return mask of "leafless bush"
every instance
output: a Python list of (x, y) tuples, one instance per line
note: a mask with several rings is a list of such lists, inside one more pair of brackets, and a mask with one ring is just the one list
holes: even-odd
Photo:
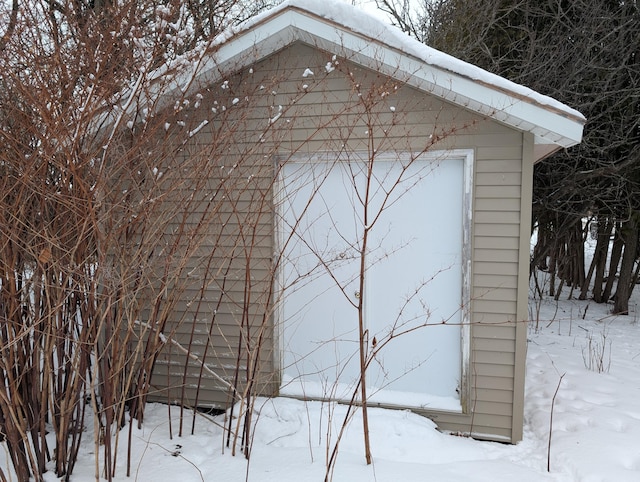
[[(0, 245), (0, 373), (4, 382), (0, 391), (0, 432), (4, 437), (18, 481), (41, 480), (50, 460), (54, 460), (56, 475), (68, 480), (74, 468), (88, 410), (94, 414), (96, 454), (104, 452), (103, 467), (96, 466), (96, 478), (113, 479), (119, 430), (128, 421), (142, 423), (147, 396), (153, 392), (152, 376), (159, 353), (188, 319), (197, 320), (197, 312), (179, 310), (181, 304), (194, 305), (209, 282), (207, 276), (193, 275), (203, 265), (217, 271), (221, 243), (210, 239), (209, 225), (225, 222), (234, 212), (221, 212), (221, 201), (239, 177), (224, 174), (214, 158), (234, 146), (234, 128), (223, 111), (218, 115), (216, 137), (204, 147), (189, 141), (205, 125), (182, 115), (186, 106), (198, 104), (199, 97), (178, 92), (171, 107), (162, 104), (184, 66), (199, 62), (207, 45), (179, 57), (180, 33), (170, 19), (178, 13), (170, 8), (156, 9), (152, 2), (105, 5), (102, 10), (88, 11), (81, 2), (22, 2), (13, 12), (2, 42), (0, 85), (0, 184), (0, 222), (3, 230)], [(147, 18), (140, 28), (131, 18)], [(54, 447), (47, 440), (49, 430), (54, 434)], [(164, 65), (161, 77), (153, 69)]]
[(600, 333), (599, 336), (594, 336), (593, 332), (589, 331), (587, 334), (587, 339), (586, 343), (582, 348), (582, 355), (585, 366), (588, 370), (594, 371), (598, 373), (608, 373), (611, 366), (611, 351), (612, 341), (608, 337), (608, 332), (605, 327)]

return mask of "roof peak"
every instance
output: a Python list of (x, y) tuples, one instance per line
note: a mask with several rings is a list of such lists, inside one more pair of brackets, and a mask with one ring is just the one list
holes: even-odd
[(230, 72), (250, 65), (298, 41), (302, 41), (399, 80), (447, 101), (496, 120), (524, 132), (532, 132), (541, 157), (560, 147), (569, 147), (581, 141), (585, 118), (577, 111), (550, 97), (546, 96), (423, 44), (395, 27), (343, 1), (335, 0), (289, 0), (220, 35), (209, 44), (215, 47), (197, 67), (200, 82), (211, 82)]

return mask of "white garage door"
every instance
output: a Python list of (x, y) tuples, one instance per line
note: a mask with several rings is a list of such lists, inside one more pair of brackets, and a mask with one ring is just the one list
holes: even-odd
[[(463, 229), (469, 206), (466, 188), (469, 156), (440, 154), (416, 159), (376, 158), (371, 174), (367, 174), (367, 164), (352, 157), (348, 160), (324, 159), (289, 161), (282, 166), (278, 196), (279, 247), (282, 254), (279, 321), (282, 370), (281, 394), (350, 400), (359, 374), (358, 331), (358, 299), (363, 296), (368, 353), (371, 360), (367, 373), (370, 401), (393, 405), (460, 410), (459, 389), (461, 378), (465, 254)], [(361, 258), (366, 209), (370, 231), (364, 263)], [(360, 273), (364, 271), (365, 289), (359, 293)]]

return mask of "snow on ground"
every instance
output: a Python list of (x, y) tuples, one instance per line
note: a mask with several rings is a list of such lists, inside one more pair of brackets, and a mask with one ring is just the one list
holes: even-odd
[[(341, 443), (333, 481), (491, 481), (583, 481), (640, 481), (640, 327), (634, 314), (618, 318), (608, 315), (607, 308), (588, 301), (566, 300), (566, 291), (558, 304), (552, 300), (531, 303), (533, 318), (529, 334), (524, 440), (517, 445), (483, 442), (438, 432), (430, 420), (406, 411), (371, 409), (370, 418), (374, 464), (368, 467), (364, 464), (359, 413), (353, 419)], [(317, 402), (305, 402), (280, 398), (259, 400), (251, 463), (223, 448), (222, 419), (199, 415), (195, 435), (177, 437), (178, 409), (172, 408), (174, 438), (169, 438), (168, 407), (159, 404), (149, 405), (143, 429), (133, 431), (134, 440), (131, 478), (126, 478), (124, 469), (126, 430), (120, 440), (116, 481), (236, 481), (281, 482), (320, 481), (324, 479), (328, 426), (331, 421), (330, 439), (334, 441), (347, 407)], [(72, 478), (73, 482), (94, 480), (93, 444), (89, 425), (85, 434), (86, 443)], [(551, 473), (546, 471), (550, 413), (553, 397), (562, 375), (562, 380), (555, 400), (551, 452)], [(591, 356), (603, 361), (604, 373), (585, 368)], [(47, 482), (57, 480), (52, 473), (47, 473)], [(0, 455), (0, 464), (6, 466), (8, 459)], [(640, 299), (639, 293), (635, 293), (633, 307)], [(184, 424), (190, 428), (190, 417)]]
[[(554, 407), (551, 466), (553, 474), (558, 474), (558, 480), (583, 481), (640, 481), (640, 327), (637, 306), (640, 295), (636, 292), (633, 297), (630, 316), (613, 317), (608, 312), (610, 307), (587, 301), (562, 301), (557, 303), (547, 300), (543, 303), (538, 333), (533, 324), (529, 339), (525, 417), (527, 439), (545, 441), (548, 436), (550, 401), (558, 385), (560, 376), (564, 375)], [(593, 367), (602, 364), (604, 372), (600, 373), (586, 368), (590, 360)]]

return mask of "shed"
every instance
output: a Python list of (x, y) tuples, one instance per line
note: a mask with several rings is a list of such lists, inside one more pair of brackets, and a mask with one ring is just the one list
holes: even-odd
[[(212, 48), (176, 85), (176, 91), (194, 100), (174, 108), (172, 128), (192, 128), (180, 155), (189, 156), (210, 149), (209, 189), (198, 193), (218, 213), (188, 273), (196, 281), (178, 307), (181, 319), (190, 312), (193, 321), (176, 327), (173, 335), (191, 354), (168, 350), (157, 359), (153, 382), (161, 399), (186, 399), (194, 405), (223, 408), (250, 389), (252, 394), (357, 402), (355, 390), (360, 372), (360, 346), (363, 350), (370, 406), (409, 408), (432, 418), (441, 428), (491, 440), (516, 442), (522, 439), (533, 165), (554, 151), (581, 142), (584, 116), (557, 101), (425, 46), (344, 2), (292, 0), (262, 14), (215, 41)], [(170, 94), (165, 105), (174, 105)]]

